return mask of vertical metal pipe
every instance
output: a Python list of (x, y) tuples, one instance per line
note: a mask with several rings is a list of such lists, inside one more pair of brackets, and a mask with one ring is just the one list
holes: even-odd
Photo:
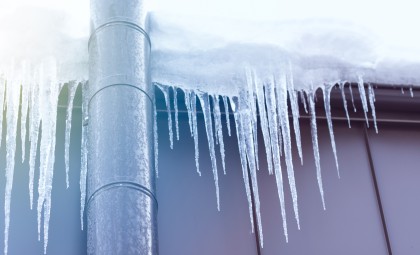
[(85, 91), (89, 97), (88, 110), (88, 159), (87, 204), (88, 254), (158, 254), (157, 237), (157, 202), (155, 196), (155, 184), (153, 144), (153, 100), (154, 95), (149, 76), (150, 39), (147, 34), (147, 11), (143, 0), (91, 0), (91, 37), (89, 41), (89, 84)]

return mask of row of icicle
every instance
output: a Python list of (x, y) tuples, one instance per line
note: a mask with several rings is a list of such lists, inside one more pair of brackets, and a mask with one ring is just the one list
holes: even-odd
[[(280, 161), (283, 154), (286, 165), (286, 171), (293, 203), (294, 214), (298, 230), (300, 227), (298, 201), (292, 158), (292, 142), (296, 145), (301, 164), (303, 164), (302, 145), (301, 146), (299, 102), (303, 103), (303, 108), (310, 118), (312, 141), (318, 185), (321, 196), (322, 205), (325, 211), (325, 203), (321, 171), (317, 129), (315, 104), (316, 88), (308, 90), (300, 90), (296, 89), (291, 73), (284, 73), (262, 80), (254, 70), (248, 69), (246, 73), (246, 84), (237, 96), (214, 95), (204, 92), (156, 84), (164, 95), (168, 119), (170, 147), (173, 148), (173, 126), (171, 100), (174, 105), (175, 129), (177, 141), (179, 138), (177, 90), (183, 90), (185, 97), (185, 103), (191, 135), (194, 140), (196, 169), (200, 177), (197, 118), (197, 98), (202, 110), (207, 137), (216, 192), (217, 209), (220, 210), (219, 177), (216, 160), (216, 145), (219, 145), (220, 155), (224, 174), (226, 174), (225, 161), (225, 152), (223, 139), (221, 111), (220, 105), (223, 104), (228, 135), (231, 136), (231, 131), (228, 104), (233, 114), (239, 151), (252, 231), (254, 232), (254, 224), (253, 209), (256, 213), (255, 217), (260, 244), (263, 246), (263, 237), (257, 176), (259, 166), (257, 129), (258, 123), (262, 133), (269, 175), (273, 175), (276, 181), (285, 238), (288, 242), (288, 234), (286, 218), (283, 172)], [(331, 143), (339, 179), (340, 175), (331, 114), (330, 96), (331, 90), (336, 85), (340, 88), (349, 127), (351, 127), (344, 87), (347, 81), (338, 81), (316, 87), (322, 89), (324, 101), (324, 105)], [(367, 94), (362, 76), (358, 76), (357, 85), (367, 126), (369, 126), (368, 112), (370, 108), (376, 132), (378, 132), (374, 105), (375, 99), (374, 89), (371, 84), (367, 84)], [(158, 157), (157, 130), (156, 117), (157, 113), (155, 107), (155, 157)], [(352, 87), (348, 82), (353, 108), (356, 112)], [(295, 141), (292, 141), (292, 128), (294, 132)], [(157, 159), (155, 167), (158, 175)]]
[[(303, 91), (295, 88), (292, 75), (285, 73), (264, 80), (260, 79), (255, 71), (249, 69), (246, 73), (246, 83), (238, 96), (211, 95), (205, 92), (179, 88), (184, 92), (190, 130), (195, 146), (195, 160), (197, 173), (201, 176), (199, 161), (197, 111), (197, 97), (202, 110), (209, 148), (216, 191), (217, 210), (220, 210), (219, 180), (216, 158), (216, 145), (218, 145), (224, 174), (226, 175), (224, 142), (222, 128), (224, 122), (231, 137), (231, 127), (229, 115), (229, 104), (234, 117), (234, 124), (236, 132), (252, 230), (254, 231), (253, 209), (256, 213), (256, 220), (261, 246), (263, 246), (263, 234), (261, 220), (257, 175), (259, 168), (259, 148), (257, 135), (258, 121), (262, 133), (269, 173), (275, 177), (280, 204), (285, 238), (288, 240), (283, 179), (280, 161), (284, 153), (286, 169), (297, 227), (300, 229), (297, 193), (292, 160), (292, 128), (301, 163), (303, 164), (299, 118), (299, 101), (303, 104), (305, 111), (310, 114), (313, 149), (318, 183), (323, 207), (325, 208), (318, 144), (315, 108), (315, 89)], [(16, 147), (19, 110), (21, 114), (21, 131), (22, 161), (29, 160), (29, 189), (31, 210), (34, 203), (34, 177), (38, 143), (40, 141), (40, 160), (37, 203), (38, 239), (41, 240), (41, 226), (43, 228), (44, 253), (46, 253), (48, 242), (48, 233), (51, 205), (51, 196), (55, 155), (57, 110), (60, 91), (65, 86), (57, 80), (57, 66), (54, 60), (50, 59), (35, 69), (26, 64), (13, 68), (0, 77), (0, 108), (5, 110), (6, 115), (0, 114), (0, 123), (6, 118), (6, 171), (4, 253), (8, 253), (8, 240), (10, 220), (10, 208)], [(86, 193), (87, 161), (87, 113), (85, 95), (83, 95), (82, 115), (83, 114), (80, 182), (81, 198), (81, 224), (82, 230)], [(324, 104), (331, 141), (337, 168), (339, 174), (337, 154), (335, 146), (330, 104), (330, 92), (336, 83), (341, 90), (348, 123), (350, 128), (350, 121), (344, 89), (346, 81), (322, 84)], [(176, 140), (179, 140), (177, 88), (156, 84), (164, 94), (168, 116), (170, 146), (173, 148), (173, 128), (171, 100), (174, 104)], [(73, 101), (79, 82), (69, 82), (65, 134), (65, 160), (66, 184), (69, 188), (69, 151)], [(358, 76), (358, 87), (367, 125), (369, 125), (367, 114), (370, 106), (377, 131), (374, 103), (375, 99), (373, 87), (368, 83), (368, 97), (366, 93), (363, 78)], [(158, 166), (156, 104), (155, 105), (155, 167), (158, 172)], [(27, 132), (30, 145), (29, 158), (25, 154), (26, 136)], [(354, 111), (353, 87), (349, 86)], [(221, 104), (225, 112), (225, 122), (222, 121)], [(0, 125), (0, 140), (2, 137), (2, 125)], [(288, 118), (291, 111), (292, 117)]]
[[(21, 162), (28, 161), (29, 167), (29, 205), (32, 210), (35, 203), (37, 211), (38, 235), (39, 241), (43, 232), (44, 253), (46, 253), (48, 242), (49, 225), (51, 206), (51, 197), (54, 168), (55, 156), (57, 113), (59, 95), (64, 84), (59, 82), (58, 77), (57, 62), (51, 58), (44, 61), (36, 68), (25, 62), (19, 65), (12, 64), (10, 69), (0, 76), (0, 120), (1, 124), (6, 119), (6, 181), (4, 213), (5, 217), (4, 240), (4, 254), (8, 254), (8, 243), (10, 220), (10, 210), (17, 143), (20, 139), (22, 155)], [(73, 101), (79, 82), (68, 82), (68, 104), (66, 114), (65, 147), (65, 161), (66, 181), (67, 189), (69, 186), (69, 151)], [(36, 161), (39, 156), (38, 200), (34, 202), (34, 181)], [(21, 115), (20, 119), (21, 137), (17, 138), (18, 131), (19, 109)], [(29, 155), (25, 155), (27, 138), (29, 142)], [(0, 123), (0, 144), (3, 136), (2, 127)], [(82, 173), (86, 171), (86, 164), (82, 164)], [(81, 153), (83, 158), (86, 163), (85, 154)], [(38, 156), (38, 142), (40, 148)], [(83, 191), (84, 184), (80, 188)]]

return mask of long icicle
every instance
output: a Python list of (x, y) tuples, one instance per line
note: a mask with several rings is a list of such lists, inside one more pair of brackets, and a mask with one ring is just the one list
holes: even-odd
[(300, 125), (299, 121), (300, 115), (299, 111), (298, 98), (298, 93), (295, 89), (294, 86), (293, 71), (291, 70), (291, 66), (289, 65), (290, 67), (288, 79), (288, 84), (287, 88), (289, 96), (291, 107), (292, 114), (293, 118), (293, 124), (295, 136), (296, 144), (298, 150), (298, 154), (300, 158), (301, 164), (302, 166), (303, 164), (303, 158), (302, 147), (300, 129)]
[(268, 169), (269, 175), (273, 174), (273, 163), (271, 146), (271, 142), (268, 125), (267, 114), (265, 103), (266, 99), (265, 100), (264, 89), (262, 82), (257, 78), (255, 74), (254, 73), (255, 85), (255, 89), (257, 97), (258, 106), (258, 110), (260, 119), (260, 124), (262, 131), (264, 142), (266, 154)]
[[(253, 205), (251, 195), (251, 190), (249, 178), (249, 174), (247, 168), (247, 163), (246, 156), (245, 147), (241, 123), (239, 113), (238, 114), (235, 110), (233, 111), (234, 117), (236, 130), (238, 145), (240, 156), (241, 165), (243, 177), (247, 200), (250, 220), (252, 233), (254, 233), (255, 229), (254, 228)], [(234, 104), (233, 100), (237, 100), (236, 96), (235, 98), (230, 100), (231, 105)], [(236, 107), (232, 107), (233, 110)]]
[(332, 121), (331, 111), (330, 98), (331, 89), (332, 89), (334, 85), (330, 84), (326, 84), (324, 88), (322, 89), (323, 93), (324, 101), (324, 107), (326, 115), (328, 126), (329, 133), (330, 137), (331, 145), (333, 151), (338, 178), (340, 178), (340, 174), (338, 161), (334, 133)]
[(168, 126), (169, 132), (170, 148), (173, 149), (173, 128), (172, 117), (170, 101), (169, 92), (169, 87), (161, 85), (157, 85), (158, 89), (159, 87), (160, 89), (164, 95), (166, 106), (168, 117)]
[(298, 229), (300, 229), (299, 210), (298, 211), (297, 193), (294, 172), (292, 156), (291, 136), (289, 118), (288, 114), (287, 89), (287, 78), (285, 74), (282, 74), (276, 88), (277, 108), (278, 116), (279, 116), (283, 139), (283, 144), (285, 155), (286, 167), (288, 178), (290, 188), (291, 192), (295, 217), (297, 223)]
[(6, 121), (7, 119), (6, 140), (6, 167), (5, 171), (6, 175), (5, 194), (4, 217), (5, 222), (4, 237), (4, 254), (8, 255), (8, 244), (10, 221), (10, 215), (11, 195), (13, 183), (13, 179), (15, 163), (16, 141), (19, 110), (20, 85), (19, 81), (15, 75), (13, 68), (7, 82), (6, 94), (7, 106)]
[(173, 99), (174, 103), (175, 119), (176, 135), (177, 140), (179, 141), (179, 132), (178, 109), (177, 91), (177, 89), (176, 87), (172, 87), (173, 89)]
[[(87, 93), (82, 93), (82, 126), (81, 149), (81, 162), (80, 183), (80, 187), (81, 195), (80, 199), (81, 209), (80, 213), (81, 225), (81, 229), (84, 230), (84, 213), (86, 201), (87, 181), (87, 164), (88, 150), (87, 146), (88, 130), (88, 100)], [(85, 83), (81, 86), (86, 86), (89, 84)]]
[(377, 121), (376, 116), (376, 112), (374, 103), (375, 101), (374, 90), (371, 84), (368, 84), (368, 87), (369, 101), (372, 113), (373, 121), (374, 121), (374, 125), (376, 133), (378, 133)]
[(214, 109), (213, 107), (215, 126), (215, 133), (217, 133), (217, 137), (216, 138), (218, 141), (221, 156), (222, 162), (223, 171), (226, 176), (225, 157), (225, 151), (223, 138), (222, 125), (221, 115), (219, 101), (219, 96), (216, 95), (212, 97), (213, 99), (213, 103)]
[(190, 99), (190, 100), (192, 112), (193, 135), (195, 151), (195, 160), (197, 173), (201, 176), (201, 172), (199, 166), (199, 151), (198, 136), (197, 117), (197, 109), (196, 96), (195, 92), (191, 92)]
[(313, 148), (315, 162), (316, 168), (316, 172), (319, 190), (320, 191), (322, 203), (324, 210), (326, 209), (325, 204), (324, 193), (323, 188), (321, 171), (320, 162), (319, 148), (318, 141), (317, 127), (316, 120), (316, 116), (314, 98), (313, 92), (312, 92), (308, 94), (308, 98), (309, 108), (311, 115), (311, 129)]
[(246, 155), (248, 159), (248, 165), (251, 179), (252, 193), (254, 199), (255, 205), (255, 210), (258, 229), (259, 239), (261, 247), (263, 247), (263, 237), (261, 217), (259, 193), (257, 177), (256, 158), (258, 155), (254, 154), (255, 150), (254, 146), (253, 123), (252, 118), (254, 118), (252, 111), (249, 107), (251, 101), (255, 100), (249, 95), (243, 95), (239, 97), (239, 119), (241, 126), (240, 132), (242, 132), (242, 137), (245, 143), (245, 149)]
[(230, 122), (229, 113), (228, 102), (228, 98), (225, 96), (221, 97), (223, 98), (224, 108), (225, 112), (226, 122), (228, 133), (229, 136), (231, 136), (231, 131)]
[(283, 229), (286, 241), (288, 243), (288, 236), (286, 214), (285, 208), (284, 187), (282, 173), (280, 158), (280, 147), (278, 142), (279, 140), (278, 128), (277, 115), (276, 102), (274, 88), (274, 78), (272, 81), (267, 84), (265, 92), (267, 107), (267, 113), (270, 133), (271, 141), (273, 156), (273, 160), (275, 177), (280, 204), (283, 225)]
[(23, 70), (21, 88), (22, 88), (21, 97), (21, 138), (22, 158), (22, 162), (24, 162), (26, 154), (26, 145), (27, 121), (28, 111), (29, 101), (30, 77), (29, 72), (30, 74), (30, 69), (27, 63), (25, 62), (24, 61), (22, 68)]
[(367, 127), (369, 127), (369, 121), (367, 115), (368, 111), (368, 107), (366, 95), (364, 85), (363, 77), (360, 74), (358, 77), (358, 88), (360, 96), (361, 102), (362, 100), (362, 105), (366, 122)]
[(217, 208), (219, 212), (220, 210), (220, 202), (219, 187), (218, 174), (217, 167), (214, 141), (214, 137), (212, 124), (212, 120), (210, 108), (209, 95), (206, 93), (201, 93), (197, 95), (199, 99), (203, 113), (204, 117), (207, 136), (210, 155), (211, 158), (213, 175), (215, 184), (216, 192)]
[(78, 85), (79, 84), (75, 82), (71, 82), (69, 83), (68, 84), (68, 103), (66, 111), (66, 118), (65, 139), (65, 155), (64, 153), (65, 158), (66, 180), (66, 185), (68, 189), (69, 187), (69, 160), (70, 162), (69, 155), (70, 144), (71, 128), (72, 115), (73, 107), (73, 103), (75, 95)]
[(40, 93), (39, 89), (41, 82), (41, 77), (42, 73), (40, 69), (35, 75), (38, 81), (34, 83), (31, 89), (30, 101), (31, 109), (30, 113), (29, 134), (30, 145), (29, 166), (29, 185), (30, 207), (32, 211), (33, 205), (34, 181), (35, 164), (36, 162), (38, 144), (41, 119), (40, 118)]
[[(346, 82), (341, 82), (340, 81), (339, 86), (340, 89), (343, 102), (343, 104), (345, 111), (348, 123), (349, 128), (351, 128), (350, 118), (349, 115), (347, 103), (346, 97), (344, 89), (344, 86)], [(351, 86), (351, 85), (352, 84), (348, 85)]]

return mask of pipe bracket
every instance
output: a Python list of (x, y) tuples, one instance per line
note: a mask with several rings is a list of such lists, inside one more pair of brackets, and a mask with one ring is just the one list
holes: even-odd
[(138, 191), (149, 197), (154, 203), (156, 207), (157, 210), (158, 208), (158, 203), (157, 199), (151, 190), (142, 185), (139, 184), (134, 182), (124, 181), (118, 181), (120, 182), (115, 182), (109, 183), (100, 187), (93, 192), (89, 197), (86, 203), (86, 208), (85, 213), (87, 213), (89, 207), (91, 202), (98, 196), (102, 193), (113, 189), (122, 188), (132, 189), (133, 190)]
[(88, 41), (88, 50), (90, 47), (91, 41), (96, 35), (98, 33), (106, 28), (114, 26), (122, 26), (127, 27), (139, 32), (144, 35), (149, 45), (150, 50), (152, 46), (150, 37), (146, 31), (138, 25), (133, 22), (129, 21), (119, 20), (114, 20), (103, 24), (96, 28), (91, 34)]
[(96, 91), (91, 97), (88, 102), (88, 110), (90, 107), (91, 101), (92, 101), (94, 97), (98, 95), (101, 91), (103, 91), (108, 88), (113, 87), (119, 86), (123, 86), (136, 89), (136, 90), (140, 91), (146, 95), (152, 104), (153, 106), (154, 102), (153, 100), (147, 92), (140, 88), (134, 85), (130, 84), (120, 83), (115, 83), (117, 84), (113, 84), (107, 85)]

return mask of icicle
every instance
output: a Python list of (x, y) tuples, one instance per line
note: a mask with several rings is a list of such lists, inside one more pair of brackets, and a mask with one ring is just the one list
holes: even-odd
[(73, 107), (73, 103), (78, 83), (74, 82), (70, 82), (69, 84), (68, 82), (68, 103), (66, 113), (66, 119), (65, 140), (65, 155), (64, 153), (65, 159), (66, 179), (66, 185), (68, 189), (69, 187), (69, 151), (70, 145), (71, 125)]
[(217, 134), (216, 138), (218, 141), (222, 161), (223, 171), (226, 176), (225, 161), (225, 153), (222, 128), (221, 114), (220, 110), (219, 99), (217, 95), (216, 95), (212, 97), (213, 101), (213, 108), (215, 124), (215, 133)]
[(248, 159), (248, 163), (251, 180), (252, 192), (255, 204), (255, 208), (258, 230), (261, 247), (263, 247), (263, 237), (260, 207), (259, 192), (258, 188), (257, 175), (256, 160), (257, 154), (255, 154), (253, 128), (253, 117), (252, 109), (249, 108), (250, 104), (254, 101), (253, 97), (249, 97), (249, 94), (246, 92), (240, 94), (239, 101), (239, 107), (237, 117), (239, 118), (240, 128), (239, 130), (242, 134), (242, 139), (241, 146), (245, 148), (246, 155)]
[[(237, 138), (239, 151), (240, 153), (240, 157), (244, 182), (248, 204), (249, 213), (252, 232), (253, 234), (255, 230), (254, 227), (253, 208), (253, 204), (251, 196), (251, 190), (248, 171), (247, 168), (247, 162), (246, 158), (245, 147), (241, 123), (240, 118), (236, 112), (234, 111), (234, 116)], [(231, 105), (233, 104), (233, 100), (230, 100)], [(233, 106), (232, 109), (233, 109), (235, 108)], [(237, 99), (236, 97), (234, 100)]]
[(173, 129), (171, 109), (170, 103), (169, 92), (169, 87), (160, 85), (157, 85), (158, 89), (159, 87), (160, 89), (164, 95), (167, 110), (168, 118), (169, 137), (170, 143), (170, 148), (173, 149)]
[(373, 122), (374, 120), (374, 125), (376, 133), (378, 133), (377, 123), (376, 118), (376, 112), (374, 104), (374, 91), (371, 84), (369, 84), (368, 87), (369, 101), (372, 112)]
[(307, 104), (306, 102), (305, 93), (302, 89), (300, 92), (299, 90), (299, 96), (300, 94), (301, 101), (304, 107), (305, 113), (308, 114)]
[(203, 112), (205, 123), (208, 142), (210, 155), (212, 164), (213, 175), (216, 189), (217, 208), (220, 212), (220, 201), (219, 190), (218, 175), (216, 159), (215, 151), (214, 138), (212, 124), (212, 119), (210, 110), (209, 95), (205, 93), (199, 93), (201, 94), (197, 94), (200, 101)]
[(358, 87), (360, 96), (362, 103), (363, 109), (367, 127), (369, 127), (369, 123), (367, 115), (368, 110), (368, 106), (366, 96), (364, 85), (364, 83), (363, 79), (361, 75), (359, 75), (358, 78)]
[(298, 97), (297, 92), (294, 87), (294, 83), (293, 74), (291, 67), (291, 65), (289, 65), (290, 70), (289, 71), (288, 87), (287, 88), (290, 100), (291, 108), (293, 119), (293, 124), (295, 136), (296, 144), (298, 150), (298, 154), (300, 158), (301, 164), (302, 165), (303, 165), (303, 161), (302, 146), (301, 142), (300, 125), (299, 120), (300, 116), (298, 102)]
[(179, 140), (179, 131), (178, 114), (178, 110), (177, 93), (177, 88), (175, 87), (173, 87), (174, 106), (175, 115), (175, 119), (176, 135), (178, 142)]
[(196, 96), (195, 92), (192, 92), (190, 96), (191, 96), (189, 101), (191, 102), (192, 116), (193, 131), (193, 135), (195, 150), (195, 160), (197, 172), (201, 177), (201, 172), (199, 168), (199, 154), (198, 135), (197, 119), (196, 100)]
[(38, 142), (39, 138), (40, 122), (41, 121), (40, 116), (40, 103), (39, 98), (40, 96), (39, 87), (43, 78), (43, 73), (41, 69), (37, 74), (38, 82), (33, 83), (30, 93), (31, 93), (30, 97), (30, 101), (31, 109), (29, 117), (30, 118), (29, 129), (30, 152), (29, 161), (29, 183), (30, 207), (32, 211), (33, 205), (34, 178), (34, 176), (36, 159), (37, 155)]
[(2, 143), (3, 129), (3, 114), (5, 107), (4, 108), (5, 97), (6, 79), (2, 79), (0, 85), (0, 147)]
[[(345, 94), (344, 89), (345, 82), (340, 82), (339, 85), (341, 91), (342, 101), (343, 99), (343, 104), (345, 111), (348, 123), (349, 128), (351, 128), (350, 118), (349, 115), (347, 106), (347, 102)], [(350, 85), (351, 87), (351, 84)]]
[(354, 99), (354, 97), (352, 89), (352, 85), (353, 84), (349, 83), (349, 87), (351, 98), (353, 108), (354, 112), (357, 112), (357, 110), (355, 106)]
[(326, 209), (325, 204), (324, 193), (323, 188), (321, 171), (319, 150), (318, 139), (317, 129), (316, 118), (315, 105), (313, 95), (311, 92), (308, 96), (309, 106), (310, 111), (311, 115), (311, 129), (312, 137), (313, 149), (315, 161), (317, 178), (318, 182), (319, 190), (321, 195), (322, 203), (324, 210)]
[(22, 161), (23, 163), (25, 159), (26, 147), (26, 127), (28, 111), (29, 97), (30, 82), (29, 71), (30, 71), (28, 65), (24, 62), (22, 67), (23, 71), (23, 79), (21, 84), (22, 88), (22, 92), (21, 99), (22, 97), (21, 110), (21, 139), (22, 157)]
[(160, 177), (159, 176), (158, 159), (158, 133), (157, 116), (156, 101), (155, 97), (153, 102), (154, 112), (154, 150), (154, 161), (156, 178)]
[(410, 93), (410, 95), (413, 99), (414, 95), (413, 92), (413, 88), (411, 85), (409, 89)]
[(51, 193), (53, 177), (53, 170), (55, 157), (56, 131), (56, 124), (58, 100), (59, 88), (60, 88), (56, 78), (57, 70), (56, 64), (54, 60), (49, 60), (47, 66), (45, 78), (43, 83), (40, 87), (40, 96), (42, 104), (40, 104), (40, 111), (42, 122), (42, 131), (40, 149), (40, 175), (38, 187), (38, 194), (39, 194), (37, 207), (38, 217), (38, 236), (40, 239), (41, 217), (42, 211), (44, 222), (43, 226), (44, 232), (44, 252), (45, 254), (48, 243), (48, 234), (51, 204)]
[(271, 143), (273, 155), (273, 161), (275, 177), (276, 182), (277, 186), (277, 190), (280, 202), (281, 213), (282, 217), (284, 234), (287, 242), (288, 240), (288, 236), (286, 216), (284, 194), (283, 179), (282, 174), (280, 158), (280, 153), (278, 128), (276, 102), (275, 94), (274, 89), (274, 80), (266, 85), (265, 94), (267, 106), (267, 112)]
[(256, 77), (255, 78), (255, 89), (257, 97), (258, 106), (260, 121), (260, 125), (262, 130), (265, 148), (266, 154), (267, 159), (268, 171), (270, 175), (273, 174), (273, 163), (272, 156), (271, 143), (269, 131), (268, 126), (267, 113), (265, 105), (265, 101), (264, 88), (260, 80)]
[[(87, 146), (88, 132), (88, 100), (87, 93), (83, 93), (82, 99), (82, 125), (81, 158), (81, 162), (80, 185), (80, 189), (81, 195), (80, 199), (81, 207), (80, 215), (81, 223), (81, 229), (84, 230), (84, 213), (86, 201), (87, 177), (87, 170), (88, 150)], [(86, 82), (83, 86), (89, 86)]]
[[(254, 79), (255, 79), (251, 73), (252, 72), (248, 69), (246, 72), (248, 89), (246, 95), (247, 99), (246, 100), (249, 110), (250, 108), (252, 118), (250, 118), (250, 120), (252, 124), (252, 132), (253, 136), (254, 144), (255, 155), (258, 155), (258, 149), (257, 124), (256, 100), (256, 97), (254, 93)], [(255, 157), (256, 167), (258, 170), (259, 168), (259, 157)]]
[(231, 136), (230, 120), (229, 116), (228, 99), (226, 96), (221, 97), (223, 98), (224, 107), (225, 111), (226, 123), (229, 137), (230, 136)]
[(277, 110), (280, 122), (283, 140), (283, 147), (285, 155), (286, 167), (288, 178), (290, 188), (292, 197), (294, 213), (298, 228), (300, 229), (299, 213), (298, 209), (297, 196), (296, 186), (294, 172), (292, 156), (292, 151), (291, 140), (288, 105), (287, 96), (287, 78), (285, 74), (282, 74), (275, 90), (276, 94), (277, 106)]
[(19, 110), (20, 88), (21, 87), (19, 82), (16, 78), (12, 67), (11, 75), (10, 75), (6, 85), (7, 86), (6, 91), (7, 108), (6, 117), (7, 122), (6, 137), (6, 167), (5, 171), (6, 175), (5, 194), (5, 209), (4, 213), (5, 219), (4, 242), (4, 253), (7, 254), (8, 252), (8, 240), (9, 236), (10, 216), (11, 194), (13, 184), (13, 180), (15, 161), (16, 143), (17, 129)]
[(332, 89), (334, 85), (328, 84), (327, 83), (323, 89), (322, 88), (324, 100), (324, 107), (327, 119), (329, 133), (333, 152), (337, 171), (338, 178), (340, 178), (340, 174), (338, 161), (337, 156), (336, 147), (334, 134), (332, 121), (331, 114), (330, 96), (331, 90)]
[(404, 89), (405, 88), (401, 87), (401, 94), (405, 95), (403, 94), (405, 94)]
[(188, 115), (188, 119), (189, 125), (191, 136), (192, 137), (194, 136), (193, 129), (192, 121), (193, 115), (192, 117), (193, 113), (192, 110), (190, 96), (191, 98), (191, 92), (188, 90), (184, 90), (184, 98), (187, 111)]

